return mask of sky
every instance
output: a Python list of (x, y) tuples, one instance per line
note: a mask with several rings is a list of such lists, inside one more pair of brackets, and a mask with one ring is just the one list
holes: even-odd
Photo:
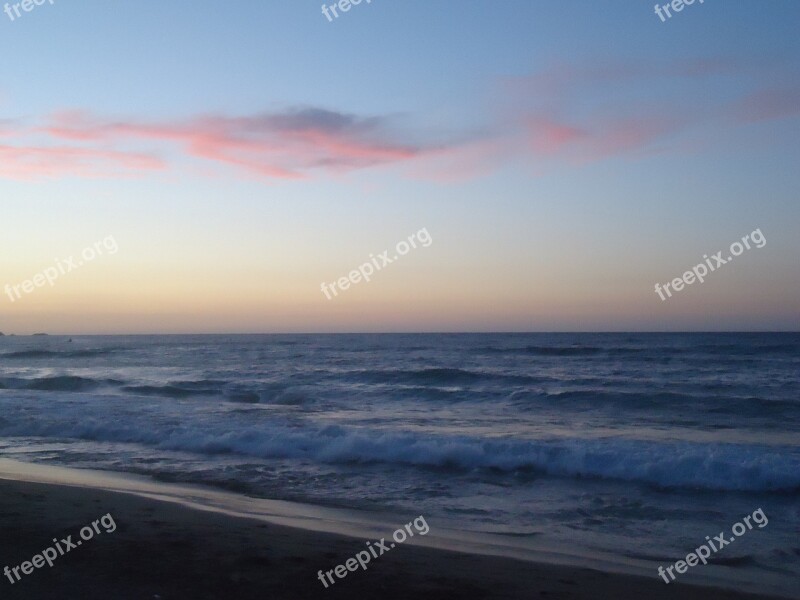
[[(116, 2), (93, 0), (47, 0), (27, 12), (9, 3), (0, 18), (0, 330), (7, 334), (469, 331), (688, 331), (800, 329), (800, 205), (800, 36), (795, 35), (800, 6), (795, 0), (693, 2), (662, 21), (651, 2), (367, 0), (326, 18), (319, 0)], [(758, 229), (766, 240), (662, 301), (654, 286), (673, 281), (709, 257)], [(429, 242), (401, 246), (412, 234)]]

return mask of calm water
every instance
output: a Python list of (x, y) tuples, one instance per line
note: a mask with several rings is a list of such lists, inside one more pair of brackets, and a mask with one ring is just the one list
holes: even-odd
[(800, 573), (800, 334), (422, 334), (412, 335), (161, 336), (0, 338), (0, 452), (18, 460), (148, 474), (164, 480), (201, 483), (258, 496), (364, 509), (413, 512), (460, 529), (531, 538), (620, 557), (647, 559), (670, 564), (759, 507), (769, 516), (769, 526), (749, 532), (718, 554), (717, 575), (727, 570), (791, 591)]

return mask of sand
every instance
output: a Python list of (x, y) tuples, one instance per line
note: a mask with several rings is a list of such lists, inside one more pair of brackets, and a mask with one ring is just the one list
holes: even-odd
[(0, 581), (3, 598), (49, 599), (70, 598), (114, 600), (137, 599), (267, 599), (290, 600), (311, 598), (426, 599), (595, 599), (739, 599), (763, 597), (673, 583), (667, 586), (661, 580), (613, 574), (583, 568), (561, 567), (405, 545), (401, 545), (370, 563), (366, 572), (359, 569), (325, 589), (317, 577), (318, 570), (330, 570), (364, 548), (366, 540), (281, 526), (199, 510), (129, 494), (60, 485), (0, 480), (0, 568), (18, 566), (68, 534), (76, 542), (80, 529), (110, 512), (117, 527), (111, 534), (100, 524), (100, 533), (56, 559), (52, 567), (39, 568), (12, 585), (4, 575)]

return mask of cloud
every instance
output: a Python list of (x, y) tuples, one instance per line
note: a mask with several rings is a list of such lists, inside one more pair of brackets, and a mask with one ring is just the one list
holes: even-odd
[(584, 142), (589, 135), (585, 130), (541, 116), (531, 116), (526, 119), (526, 127), (529, 137), (530, 151), (539, 156), (552, 156), (557, 155), (571, 146)]
[(265, 179), (303, 179), (326, 173), (341, 173), (382, 165), (394, 164), (445, 150), (445, 146), (401, 140), (408, 137), (408, 127), (401, 136), (394, 118), (369, 116), (365, 117), (313, 107), (303, 107), (246, 116), (207, 115), (172, 121), (148, 121), (137, 119), (107, 119), (85, 111), (62, 111), (53, 114), (42, 123), (33, 125), (10, 119), (0, 121), (0, 137), (4, 144), (0, 149), (0, 177), (25, 179), (73, 175), (81, 177), (117, 177), (121, 170), (136, 173), (174, 167), (183, 157), (216, 164)]
[(539, 117), (529, 118), (527, 125), (528, 143), (531, 155), (536, 159), (568, 162), (572, 164), (593, 162), (620, 155), (632, 155), (644, 152), (655, 143), (682, 129), (687, 124), (682, 118), (658, 116), (624, 117), (606, 119), (588, 120), (575, 125)]
[(647, 64), (633, 62), (601, 63), (585, 65), (561, 64), (530, 75), (503, 80), (499, 95), (503, 126), (509, 137), (520, 138), (519, 148), (528, 153), (534, 172), (561, 165), (571, 166), (616, 157), (632, 158), (669, 149), (678, 136), (705, 126), (730, 127), (732, 122), (724, 117), (734, 114), (737, 118), (733, 123), (794, 116), (800, 113), (800, 88), (770, 89), (761, 84), (763, 67), (755, 60), (741, 63), (721, 58), (712, 58)]
[(111, 121), (99, 119), (85, 113), (71, 112), (57, 114), (42, 131), (52, 137), (75, 142), (117, 144), (138, 140), (177, 144), (189, 156), (239, 168), (263, 177), (283, 179), (299, 179), (307, 177), (314, 171), (347, 171), (407, 160), (428, 151), (423, 146), (399, 142), (391, 131), (389, 120), (385, 118), (363, 117), (316, 108), (302, 108), (276, 113), (265, 113), (246, 117), (204, 116), (181, 122), (148, 123), (133, 121)]
[(132, 170), (151, 170), (164, 168), (164, 164), (158, 159), (145, 154), (104, 150), (96, 150), (70, 147), (14, 146), (0, 144), (0, 177), (12, 179), (34, 179), (65, 176), (100, 177), (114, 173), (121, 175)]
[(629, 159), (674, 148), (679, 135), (709, 127), (729, 127), (751, 122), (792, 117), (800, 114), (800, 87), (769, 87), (759, 82), (782, 75), (752, 61), (748, 64), (716, 58), (644, 64), (632, 60), (582, 65), (563, 64), (521, 77), (501, 79), (498, 86), (488, 88), (494, 97), (479, 119), (457, 132), (418, 127), (411, 118), (365, 115), (306, 106), (234, 116), (222, 114), (198, 115), (174, 120), (112, 119), (86, 111), (63, 111), (31, 124), (12, 119), (0, 119), (0, 177), (24, 179), (67, 176), (113, 177), (179, 168), (189, 161), (265, 180), (302, 180), (378, 167), (399, 166), (401, 175), (443, 182), (463, 181), (522, 164), (532, 174), (540, 174), (557, 166), (571, 167), (614, 157)]
[(732, 111), (735, 117), (744, 122), (752, 122), (765, 120), (780, 119), (796, 116), (800, 114), (800, 87), (789, 87), (787, 88), (770, 88), (757, 91), (748, 95), (735, 103)]

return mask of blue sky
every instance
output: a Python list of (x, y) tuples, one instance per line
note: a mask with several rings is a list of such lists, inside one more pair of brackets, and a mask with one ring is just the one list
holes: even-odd
[[(155, 5), (54, 0), (12, 21), (0, 13), (0, 203), (5, 231), (0, 242), (0, 285), (19, 285), (62, 258), (112, 234), (120, 249), (27, 294), (0, 297), (0, 329), (9, 332), (162, 332), (795, 329), (800, 298), (797, 186), (799, 176), (800, 44), (794, 31), (800, 7), (790, 0), (763, 3), (697, 2), (662, 23), (648, 2), (469, 2), (372, 0), (328, 22), (318, 2), (172, 2)], [(652, 289), (759, 227), (768, 242), (663, 303)], [(320, 282), (331, 282), (424, 226), (435, 240), (330, 301), (320, 291)]]

